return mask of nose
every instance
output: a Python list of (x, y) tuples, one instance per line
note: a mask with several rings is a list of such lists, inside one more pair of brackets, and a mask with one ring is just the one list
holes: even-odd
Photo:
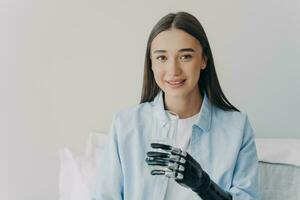
[(180, 75), (182, 71), (180, 65), (176, 59), (170, 59), (168, 63), (167, 70), (167, 74), (169, 74), (171, 76), (175, 76)]

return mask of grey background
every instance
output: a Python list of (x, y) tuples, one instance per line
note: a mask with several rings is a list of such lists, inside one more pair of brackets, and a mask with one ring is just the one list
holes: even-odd
[(247, 112), (258, 137), (299, 138), (299, 126), (300, 78), (300, 38), (300, 2), (295, 0), (211, 1), (194, 0), (176, 1), (147, 1), (45, 0), (41, 1), (31, 0), (0, 0), (0, 132), (1, 136), (0, 147), (1, 164), (0, 169), (0, 199), (13, 200), (58, 199), (58, 173), (59, 169), (58, 150), (65, 146), (69, 147), (75, 152), (82, 153), (88, 133), (95, 130), (107, 131), (110, 125), (112, 114), (122, 108), (137, 104), (140, 97), (145, 49), (147, 38), (153, 26), (161, 17), (170, 12), (188, 11), (199, 19), (207, 33), (216, 63), (216, 68), (222, 88), (230, 101), (241, 110)]

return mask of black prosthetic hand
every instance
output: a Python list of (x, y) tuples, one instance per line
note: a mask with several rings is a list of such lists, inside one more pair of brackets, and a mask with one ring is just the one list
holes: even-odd
[(178, 148), (163, 144), (157, 143), (152, 143), (150, 147), (163, 151), (153, 151), (147, 152), (147, 156), (146, 161), (149, 166), (153, 166), (154, 169), (151, 172), (152, 175), (164, 175), (169, 178), (173, 178), (178, 183), (183, 186), (191, 189), (195, 192), (204, 200), (231, 200), (232, 198), (230, 194), (222, 189), (217, 184), (212, 181), (207, 173), (201, 168), (200, 164), (187, 153)]

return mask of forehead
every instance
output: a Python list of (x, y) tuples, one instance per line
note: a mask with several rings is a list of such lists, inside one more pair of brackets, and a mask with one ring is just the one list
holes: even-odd
[(156, 36), (153, 40), (151, 44), (151, 52), (155, 51), (156, 50), (165, 50), (169, 52), (175, 52), (183, 48), (192, 48), (196, 51), (201, 51), (202, 48), (198, 40), (191, 35), (182, 30), (172, 28), (174, 29), (163, 31)]

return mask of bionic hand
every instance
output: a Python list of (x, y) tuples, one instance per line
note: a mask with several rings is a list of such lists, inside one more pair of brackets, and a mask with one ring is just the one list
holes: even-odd
[(230, 194), (222, 189), (217, 184), (212, 181), (207, 173), (203, 170), (198, 162), (192, 158), (192, 156), (178, 148), (163, 144), (157, 143), (152, 143), (151, 148), (163, 150), (161, 151), (153, 151), (147, 152), (147, 156), (146, 161), (149, 166), (154, 166), (154, 168), (151, 172), (152, 175), (164, 175), (169, 178), (174, 178), (175, 181), (181, 185), (187, 187), (191, 189), (195, 192), (204, 200), (231, 200), (232, 198)]

